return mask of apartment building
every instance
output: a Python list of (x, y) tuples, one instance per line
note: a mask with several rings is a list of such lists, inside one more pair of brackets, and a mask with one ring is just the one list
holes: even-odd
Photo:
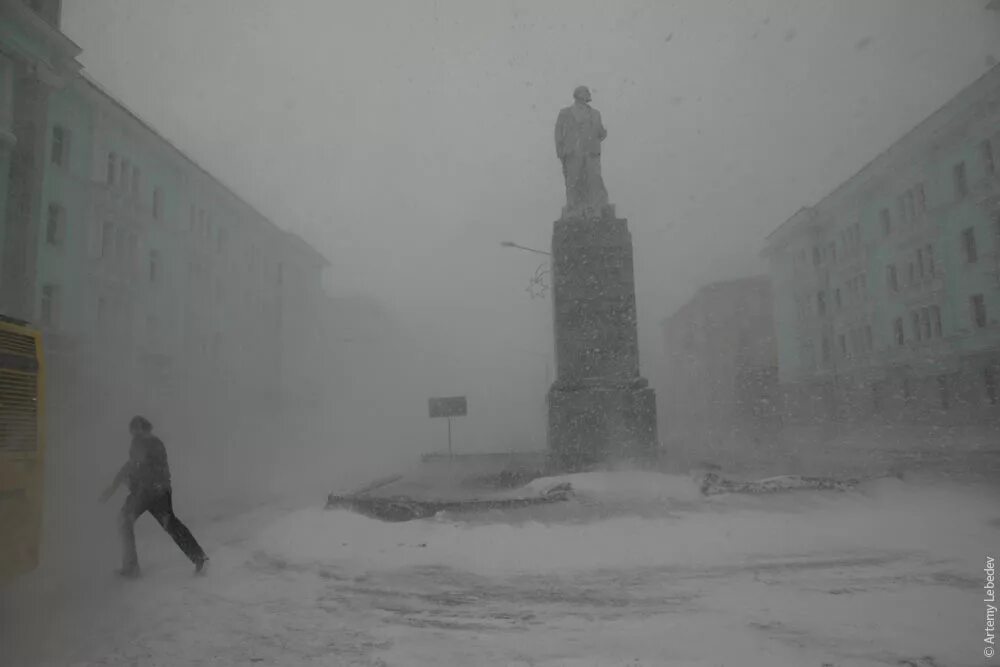
[(1000, 68), (994, 67), (822, 200), (796, 213), (768, 237), (764, 255), (769, 260), (780, 374), (788, 413), (815, 419), (862, 418), (877, 414), (893, 418), (939, 421), (993, 420), (1000, 416), (1000, 160)]

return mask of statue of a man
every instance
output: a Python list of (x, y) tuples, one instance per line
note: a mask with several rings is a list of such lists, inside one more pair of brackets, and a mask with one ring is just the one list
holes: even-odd
[(567, 202), (563, 214), (563, 219), (582, 218), (601, 218), (608, 204), (608, 196), (601, 174), (601, 142), (608, 136), (599, 112), (590, 106), (591, 96), (587, 86), (578, 86), (574, 92), (574, 104), (561, 110), (558, 116), (555, 129), (555, 139), (556, 153), (562, 164), (565, 181)]

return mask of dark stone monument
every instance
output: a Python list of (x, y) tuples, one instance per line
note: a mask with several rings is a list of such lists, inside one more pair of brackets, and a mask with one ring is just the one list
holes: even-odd
[(556, 129), (556, 148), (566, 178), (567, 202), (562, 218), (554, 223), (552, 247), (552, 287), (557, 378), (548, 394), (548, 443), (552, 466), (560, 470), (580, 470), (600, 463), (624, 461), (641, 462), (654, 458), (658, 446), (655, 393), (639, 372), (637, 328), (632, 243), (626, 220), (616, 217), (600, 175), (600, 142), (607, 136), (598, 112), (589, 108), (590, 94), (583, 86), (575, 91), (576, 105), (560, 111)]

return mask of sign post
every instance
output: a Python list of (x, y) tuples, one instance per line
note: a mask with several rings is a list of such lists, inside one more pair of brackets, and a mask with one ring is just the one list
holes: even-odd
[(429, 416), (432, 418), (446, 418), (448, 426), (448, 447), (449, 459), (453, 461), (454, 456), (452, 442), (452, 434), (451, 421), (453, 417), (467, 416), (467, 401), (465, 396), (458, 396), (456, 397), (441, 397), (429, 399)]

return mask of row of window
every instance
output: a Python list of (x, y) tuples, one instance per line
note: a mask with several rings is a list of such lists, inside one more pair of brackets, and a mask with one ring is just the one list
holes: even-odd
[[(913, 310), (910, 314), (911, 328), (911, 338), (916, 341), (928, 340), (943, 337), (940, 307), (936, 305), (932, 305)], [(893, 334), (895, 342), (899, 346), (905, 345), (907, 340), (903, 316), (894, 319), (893, 328)]]
[[(896, 208), (896, 219), (902, 224), (912, 223), (927, 212), (927, 200), (925, 184), (921, 182), (908, 189), (897, 197)], [(841, 258), (848, 258), (860, 252), (861, 246), (861, 235), (859, 223), (855, 223), (840, 233)], [(955, 164), (952, 169), (952, 180), (954, 199), (959, 202), (969, 194), (967, 169), (965, 160)], [(982, 171), (988, 177), (996, 176), (996, 164), (991, 140), (985, 140), (980, 143), (978, 148)], [(815, 246), (812, 249), (813, 266), (819, 266), (826, 261), (836, 264), (838, 256), (838, 243), (832, 240), (825, 247)], [(887, 207), (880, 210), (879, 217), (882, 236), (887, 237), (894, 232), (893, 212)], [(794, 258), (795, 266), (805, 265), (805, 248)]]
[[(133, 165), (126, 157), (120, 157), (113, 151), (108, 154), (106, 172), (106, 184), (110, 187), (116, 187), (125, 192), (130, 192), (133, 197), (137, 198), (141, 197), (141, 172), (138, 166)], [(152, 204), (151, 213), (154, 220), (161, 221), (165, 218), (164, 208), (165, 204), (163, 190), (155, 186), (152, 193)]]
[[(112, 151), (107, 156), (105, 180), (108, 187), (116, 187), (125, 192), (130, 192), (132, 196), (138, 198), (141, 193), (141, 170), (128, 159)], [(189, 219), (189, 230), (198, 233), (207, 242), (212, 244), (217, 254), (223, 253), (228, 243), (228, 231), (223, 227), (213, 225), (211, 212), (191, 204)], [(65, 167), (69, 165), (71, 142), (71, 132), (62, 125), (53, 125), (52, 131), (50, 160), (55, 166)], [(48, 224), (51, 229), (51, 235), (47, 229), (46, 235), (50, 245), (58, 246), (64, 244), (65, 230), (65, 209), (59, 209), (61, 217), (57, 216), (58, 211), (50, 210)], [(155, 187), (152, 193), (152, 215), (154, 220), (161, 221), (165, 219), (165, 197), (161, 188)], [(255, 271), (259, 263), (259, 252), (255, 246), (250, 249), (248, 260), (248, 267), (251, 272)]]
[[(934, 248), (933, 244), (928, 244), (914, 251), (914, 260), (907, 262), (908, 274), (908, 285), (912, 287), (919, 284), (924, 280), (937, 275), (937, 266), (935, 262)], [(974, 227), (970, 227), (962, 231), (962, 247), (966, 263), (974, 263), (978, 261), (978, 252)], [(866, 274), (862, 273), (846, 282), (848, 293), (848, 304), (861, 300), (867, 288)], [(891, 264), (886, 267), (886, 282), (889, 292), (896, 293), (900, 292), (900, 278), (896, 264)], [(817, 314), (824, 317), (827, 313), (824, 291), (819, 291), (816, 296)], [(834, 293), (835, 304), (838, 310), (844, 305), (840, 288), (835, 288)], [(1000, 218), (996, 221), (998, 241), (1000, 239)], [(807, 315), (800, 305), (799, 310), (800, 319)]]
[[(874, 349), (874, 342), (872, 329), (870, 323), (863, 326), (858, 326), (837, 335), (837, 345), (839, 352), (839, 358), (846, 359), (863, 356), (871, 353)], [(822, 358), (824, 364), (830, 364), (833, 356), (832, 346), (829, 338), (824, 336), (822, 340)]]
[[(61, 321), (62, 309), (62, 287), (52, 284), (44, 284), (41, 293), (40, 315), (41, 323), (48, 327), (57, 327)], [(161, 329), (159, 318), (153, 314), (146, 316), (146, 323), (144, 340), (155, 345), (162, 340)], [(110, 326), (111, 309), (105, 296), (97, 299), (96, 315), (97, 326), (103, 330)], [(222, 335), (217, 332), (212, 336), (211, 349), (211, 357), (218, 358), (221, 352), (222, 344)], [(130, 320), (132, 315), (132, 309), (127, 303), (123, 303), (117, 314), (119, 320)], [(204, 353), (209, 353), (209, 345), (204, 339), (200, 347)]]
[[(896, 219), (902, 224), (912, 224), (927, 212), (927, 200), (925, 186), (922, 182), (910, 188), (897, 197), (896, 210)], [(889, 208), (882, 208), (879, 217), (882, 236), (886, 237), (892, 234), (895, 228), (892, 214)]]
[[(927, 278), (934, 277), (937, 273), (937, 266), (935, 262), (933, 245), (927, 244), (926, 246), (916, 249), (913, 254), (914, 258), (907, 263), (908, 273), (908, 283), (910, 287), (917, 285)], [(896, 264), (891, 264), (886, 267), (886, 282), (888, 290), (893, 293), (898, 293), (900, 289), (900, 281)]]
[[(897, 346), (904, 346), (908, 340), (918, 342), (938, 339), (943, 336), (943, 331), (940, 307), (936, 304), (915, 309), (909, 313), (910, 333), (907, 337), (904, 317), (896, 317), (893, 323), (893, 338)], [(874, 344), (871, 326), (867, 324), (838, 335), (837, 339), (841, 357), (848, 358), (872, 352)], [(971, 320), (976, 328), (984, 328), (988, 326), (988, 320), (984, 295), (976, 294), (969, 297)], [(822, 340), (822, 357), (824, 365), (832, 361), (832, 347), (829, 339), (825, 335)], [(804, 354), (808, 357), (808, 350), (804, 347)]]
[[(987, 366), (982, 369), (983, 392), (987, 403), (991, 405), (1000, 405), (1000, 384), (996, 370), (992, 366)], [(952, 389), (953, 381), (946, 375), (939, 375), (936, 379), (940, 408), (948, 411), (952, 405)], [(908, 378), (904, 378), (901, 383), (901, 392), (903, 400), (908, 404), (914, 400), (915, 396), (911, 382)], [(875, 406), (880, 408), (880, 400)], [(876, 398), (878, 393), (876, 389)]]
[[(141, 194), (141, 169), (124, 157), (119, 158), (118, 154), (112, 151), (108, 153), (105, 180), (108, 187), (116, 187), (125, 192), (129, 192), (134, 198), (139, 198)], [(53, 125), (51, 133), (51, 139), (50, 160), (53, 165), (60, 167), (69, 167), (71, 148), (71, 132), (62, 125)], [(161, 188), (155, 187), (152, 194), (152, 215), (155, 220), (162, 220), (164, 216), (164, 196)]]
[[(96, 243), (96, 256), (101, 259), (109, 260), (128, 271), (134, 270), (138, 243), (138, 238), (136, 234), (111, 222), (105, 222), (98, 228), (98, 239)], [(65, 246), (67, 225), (66, 208), (56, 202), (50, 202), (48, 206), (45, 229), (45, 241), (50, 246), (58, 248)], [(149, 282), (156, 282), (158, 270), (158, 252), (152, 249), (149, 256)], [(260, 260), (258, 249), (253, 245), (249, 254), (249, 268), (252, 273)], [(218, 230), (217, 247), (220, 251), (226, 238), (225, 230)], [(277, 277), (279, 285), (281, 278), (281, 267), (279, 262)]]

